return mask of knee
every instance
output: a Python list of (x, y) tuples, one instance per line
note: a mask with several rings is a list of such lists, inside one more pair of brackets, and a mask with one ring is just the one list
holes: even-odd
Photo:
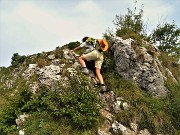
[(79, 57), (79, 61), (84, 60), (84, 58), (85, 57), (81, 56)]

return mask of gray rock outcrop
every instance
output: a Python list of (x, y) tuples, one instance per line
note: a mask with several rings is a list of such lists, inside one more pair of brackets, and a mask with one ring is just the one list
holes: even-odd
[[(160, 70), (159, 67), (162, 65), (159, 65), (159, 61), (156, 56), (154, 56), (148, 52), (148, 50), (144, 47), (140, 47), (136, 46), (136, 48), (133, 48), (133, 43), (135, 42), (131, 39), (129, 39), (123, 40), (122, 38), (118, 37), (113, 39), (111, 48), (114, 54), (114, 59), (117, 73), (121, 75), (124, 78), (131, 81), (135, 81), (138, 85), (139, 87), (155, 96), (156, 97), (162, 96), (166, 96), (167, 92), (167, 88), (164, 86), (164, 82), (163, 75)], [(154, 47), (154, 51), (155, 50), (158, 49)], [(153, 48), (153, 45), (150, 46)]]

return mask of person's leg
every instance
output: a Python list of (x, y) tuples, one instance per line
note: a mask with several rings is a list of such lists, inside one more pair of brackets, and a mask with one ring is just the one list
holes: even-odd
[(88, 61), (97, 59), (96, 55), (95, 54), (96, 51), (91, 51), (93, 52), (90, 52), (86, 54), (84, 54), (79, 57), (79, 61), (82, 67), (86, 67), (85, 59), (86, 60)]
[(96, 75), (99, 81), (101, 86), (100, 93), (107, 92), (107, 89), (104, 83), (104, 81), (102, 76), (100, 72), (100, 68), (96, 68)]
[(85, 60), (89, 61), (97, 59), (97, 55), (95, 55), (96, 51), (95, 50), (86, 54), (83, 54), (83, 55), (79, 57), (79, 61), (81, 65), (83, 68), (83, 72), (87, 74), (89, 73), (89, 70), (87, 68), (87, 64), (86, 66)]
[(83, 68), (86, 67), (85, 59), (82, 54), (79, 58), (79, 61), (81, 65)]
[(89, 74), (89, 71), (86, 66), (85, 60), (86, 60), (83, 55), (79, 57), (79, 61), (82, 67), (83, 67), (82, 72), (86, 74)]
[(102, 76), (100, 72), (101, 69), (100, 68), (96, 68), (96, 75), (100, 83), (100, 84), (104, 84), (104, 81)]

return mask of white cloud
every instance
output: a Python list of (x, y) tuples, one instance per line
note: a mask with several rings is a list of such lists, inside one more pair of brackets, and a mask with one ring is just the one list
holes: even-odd
[(21, 18), (24, 22), (26, 24), (32, 29), (36, 28), (36, 31), (41, 30), (45, 31), (49, 35), (49, 39), (51, 36), (60, 37), (62, 38), (60, 39), (67, 39), (71, 37), (76, 37), (72, 34), (76, 35), (82, 33), (88, 32), (89, 31), (90, 33), (94, 31), (97, 32), (97, 28), (99, 27), (100, 29), (101, 25), (101, 17), (99, 17), (101, 13), (101, 11), (99, 7), (94, 3), (90, 1), (83, 1), (78, 4), (72, 11), (67, 11), (70, 12), (75, 12), (76, 16), (72, 16), (68, 17), (63, 15), (63, 11), (61, 11), (59, 15), (51, 11), (47, 10), (43, 10), (33, 5), (27, 4), (29, 5), (21, 5), (18, 10), (17, 13)]
[(99, 7), (95, 1), (81, 1), (77, 6), (77, 11), (79, 11), (82, 15), (87, 16), (96, 16), (101, 15), (102, 12), (100, 6)]
[(164, 20), (161, 19), (165, 19), (169, 16), (166, 15), (171, 15), (173, 11), (173, 7), (170, 6), (168, 2), (168, 4), (163, 0), (150, 0), (152, 1), (146, 0), (138, 0), (137, 2), (138, 6), (137, 4), (138, 9), (141, 9), (142, 3), (143, 5), (143, 13), (144, 13), (143, 15), (145, 23), (147, 23), (147, 24), (149, 28), (149, 30), (150, 30), (154, 29), (157, 25), (159, 23)]

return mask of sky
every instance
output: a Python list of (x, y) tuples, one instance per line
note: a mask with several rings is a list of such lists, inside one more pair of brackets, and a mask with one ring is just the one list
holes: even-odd
[(143, 19), (144, 23), (147, 25), (147, 29), (150, 33), (158, 24), (164, 20), (170, 23), (174, 20), (176, 25), (180, 28), (180, 10), (179, 6), (180, 4), (180, 0), (137, 0), (136, 5), (135, 4), (135, 0), (0, 0), (0, 67), (5, 66), (5, 67), (10, 66), (12, 57), (14, 53), (18, 53), (20, 55), (30, 55), (43, 52), (50, 51), (54, 50), (56, 47), (65, 45), (65, 44), (76, 41), (80, 41), (85, 36), (90, 36), (96, 38), (101, 38), (108, 28), (115, 30), (115, 26), (113, 23), (116, 15), (123, 15), (127, 14), (127, 8), (133, 9), (136, 6), (138, 12), (141, 8), (143, 3), (143, 12), (144, 10)]

